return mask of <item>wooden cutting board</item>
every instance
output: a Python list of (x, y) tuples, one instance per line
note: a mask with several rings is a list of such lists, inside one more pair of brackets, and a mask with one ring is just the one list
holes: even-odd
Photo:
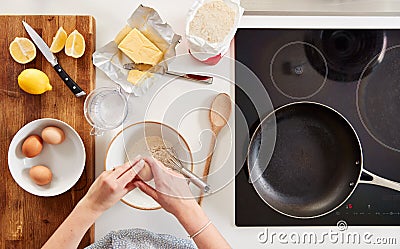
[[(94, 179), (94, 138), (89, 134), (91, 128), (84, 118), (83, 107), (85, 97), (76, 98), (65, 85), (38, 49), (37, 56), (32, 62), (25, 65), (17, 64), (9, 54), (8, 47), (15, 37), (29, 37), (22, 24), (23, 19), (34, 28), (49, 46), (57, 30), (62, 25), (69, 35), (75, 28), (82, 34), (86, 42), (86, 50), (83, 57), (76, 59), (66, 56), (63, 50), (57, 54), (58, 60), (65, 70), (87, 94), (95, 88), (95, 71), (91, 58), (95, 48), (95, 19), (90, 16), (38, 16), (0, 16), (0, 105), (1, 109), (0, 132), (0, 249), (11, 248), (40, 248), (67, 216), (80, 199), (84, 196)], [(28, 193), (18, 186), (9, 172), (7, 159), (8, 147), (13, 137), (20, 128), (30, 121), (46, 117), (60, 119), (73, 127), (80, 134), (86, 149), (86, 166), (81, 178), (73, 188), (63, 194), (53, 197), (39, 197)], [(27, 68), (35, 68), (44, 71), (49, 77), (53, 90), (40, 95), (31, 95), (24, 92), (18, 87), (17, 78), (20, 72)], [(83, 238), (80, 248), (93, 242), (93, 227)]]

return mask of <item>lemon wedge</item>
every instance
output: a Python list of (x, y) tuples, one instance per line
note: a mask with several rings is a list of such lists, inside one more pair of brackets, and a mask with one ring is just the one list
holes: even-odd
[(64, 47), (67, 39), (67, 34), (63, 27), (60, 27), (53, 38), (52, 45), (51, 43), (50, 50), (51, 52), (56, 53), (60, 52)]
[(85, 41), (83, 36), (76, 30), (75, 30), (67, 37), (65, 45), (65, 51), (66, 55), (70, 56), (74, 58), (79, 58), (84, 54), (85, 50)]
[(37, 69), (29, 68), (31, 69), (26, 69), (21, 72), (18, 77), (18, 84), (21, 89), (26, 92), (32, 94), (43, 94), (44, 92), (52, 90), (52, 87), (50, 83), (49, 84), (49, 79), (47, 75), (43, 72)]
[(32, 61), (36, 56), (36, 48), (34, 44), (28, 39), (23, 37), (17, 37), (10, 43), (9, 50), (9, 51), (13, 59), (17, 62), (21, 64), (25, 64)]

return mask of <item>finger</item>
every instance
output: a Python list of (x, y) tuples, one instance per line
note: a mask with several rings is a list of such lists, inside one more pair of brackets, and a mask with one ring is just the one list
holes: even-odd
[(154, 179), (157, 189), (162, 179), (166, 176), (171, 175), (170, 176), (179, 178), (180, 179), (186, 179), (182, 174), (168, 167), (167, 167), (162, 163), (156, 159), (150, 157), (146, 157), (142, 159), (145, 160), (150, 167), (153, 174)]
[(132, 181), (128, 183), (125, 187), (125, 188), (127, 191), (127, 193), (131, 191), (137, 187), (135, 184), (135, 181)]
[(129, 161), (125, 163), (121, 166), (115, 167), (115, 170), (112, 171), (112, 175), (113, 175), (117, 178), (118, 178), (122, 175), (134, 165), (142, 158), (140, 157), (142, 156), (138, 155), (131, 161)]
[(166, 173), (164, 172), (168, 171), (172, 171), (172, 170), (163, 165), (160, 161), (159, 163), (156, 159), (149, 157), (144, 158), (144, 159), (150, 167), (151, 170), (153, 175), (153, 178), (157, 187), (161, 181), (161, 180)]
[(158, 198), (157, 191), (153, 188), (142, 181), (135, 181), (133, 184), (137, 187), (143, 192), (153, 198), (153, 199), (157, 201)]
[(152, 171), (153, 175), (159, 175), (161, 171), (162, 174), (163, 172), (164, 171), (171, 171), (171, 168), (166, 167), (164, 164), (157, 160), (151, 157), (146, 157), (142, 159), (145, 160), (150, 167)]
[(122, 186), (126, 186), (129, 182), (131, 182), (144, 166), (144, 162), (145, 161), (141, 160), (137, 163), (131, 168), (123, 173), (117, 180)]
[(144, 160), (148, 163), (150, 167), (155, 167), (159, 166), (157, 164), (157, 162), (154, 158), (150, 157), (144, 157), (143, 160)]

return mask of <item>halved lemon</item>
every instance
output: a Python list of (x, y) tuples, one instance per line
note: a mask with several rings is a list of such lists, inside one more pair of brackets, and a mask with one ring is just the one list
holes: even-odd
[(21, 89), (28, 93), (33, 94), (41, 94), (47, 91), (53, 90), (52, 89), (52, 87), (49, 81), (49, 79), (47, 75), (43, 72), (37, 69), (29, 68), (31, 69), (26, 69), (22, 71), (18, 77), (18, 84)]
[(67, 39), (67, 34), (63, 27), (60, 27), (53, 38), (52, 45), (51, 43), (50, 50), (51, 52), (56, 53), (60, 52), (64, 47)]
[(23, 37), (17, 37), (10, 43), (9, 50), (9, 51), (13, 59), (17, 62), (21, 64), (25, 64), (32, 61), (36, 56), (36, 48), (34, 44), (28, 39)]
[(65, 47), (65, 51), (66, 55), (70, 56), (74, 58), (79, 58), (84, 54), (85, 50), (85, 41), (82, 35), (76, 30), (74, 30), (68, 37), (66, 40)]

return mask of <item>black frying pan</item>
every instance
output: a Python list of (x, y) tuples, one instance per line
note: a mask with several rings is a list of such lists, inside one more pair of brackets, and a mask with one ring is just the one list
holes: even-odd
[[(310, 102), (297, 102), (280, 107), (266, 117), (257, 128), (250, 142), (248, 154), (248, 164), (250, 175), (260, 176), (253, 179), (253, 185), (260, 197), (271, 207), (277, 211), (288, 216), (298, 218), (312, 218), (324, 215), (336, 209), (350, 197), (358, 183), (366, 183), (378, 185), (394, 189), (400, 192), (400, 184), (377, 176), (363, 169), (362, 163), (363, 159), (361, 144), (355, 131), (351, 125), (340, 113), (329, 107), (321, 104)], [(270, 160), (266, 161), (268, 157), (263, 155), (269, 151), (263, 151), (267, 146), (262, 146), (263, 140), (263, 132), (273, 129), (271, 119), (276, 118), (276, 143)], [(362, 172), (369, 176), (368, 181), (360, 179)]]

